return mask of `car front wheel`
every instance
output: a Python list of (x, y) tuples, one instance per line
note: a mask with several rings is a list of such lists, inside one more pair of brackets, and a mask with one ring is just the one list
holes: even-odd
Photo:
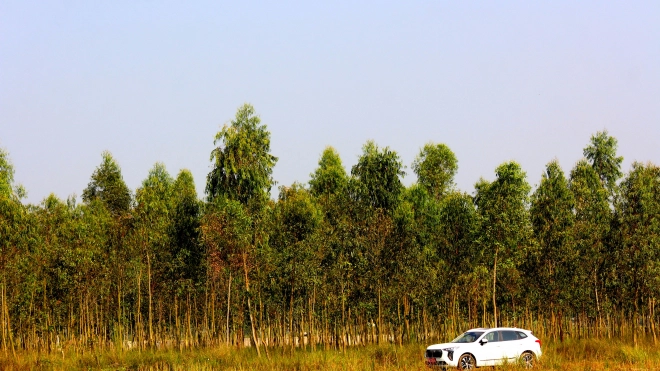
[(530, 369), (534, 367), (535, 363), (535, 357), (533, 353), (528, 351), (525, 351), (521, 356), (521, 361), (524, 368)]
[(468, 354), (464, 354), (459, 358), (458, 363), (458, 368), (461, 370), (471, 370), (476, 368), (476, 363), (475, 359), (472, 355)]

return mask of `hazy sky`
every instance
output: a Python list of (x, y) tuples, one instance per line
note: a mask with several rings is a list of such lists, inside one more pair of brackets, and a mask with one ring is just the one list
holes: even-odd
[(349, 173), (367, 139), (397, 151), (407, 168), (406, 185), (416, 181), (410, 165), (422, 146), (429, 141), (448, 144), (460, 162), (456, 181), (459, 189), (471, 193), (478, 178), (494, 179), (494, 168), (511, 159), (521, 163), (532, 185), (538, 184), (546, 163), (557, 157), (567, 175), (596, 131), (607, 129), (618, 141), (626, 172), (633, 161), (660, 163), (660, 2), (608, 1), (441, 1), (259, 2), (237, 1), (0, 1), (0, 146), (8, 151), (15, 168), (15, 180), (28, 190), (27, 202), (38, 203), (51, 192), (62, 198), (83, 192), (105, 149), (110, 151), (122, 167), (124, 179), (131, 189), (138, 188), (155, 162), (164, 162), (173, 177), (183, 168), (191, 169), (202, 198), (214, 136), (244, 102), (252, 103), (272, 134), (272, 153), (279, 158), (273, 174), (280, 186), (307, 181), (326, 145), (337, 148)]

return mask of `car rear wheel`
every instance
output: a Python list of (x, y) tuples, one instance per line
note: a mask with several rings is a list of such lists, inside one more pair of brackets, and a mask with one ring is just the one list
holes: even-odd
[(535, 360), (536, 362), (535, 355), (531, 352), (527, 351), (522, 354), (520, 359), (524, 368), (529, 369), (533, 368), (535, 365)]
[(472, 355), (468, 354), (463, 354), (459, 359), (458, 364), (458, 368), (461, 370), (471, 370), (476, 368), (476, 363), (475, 359)]

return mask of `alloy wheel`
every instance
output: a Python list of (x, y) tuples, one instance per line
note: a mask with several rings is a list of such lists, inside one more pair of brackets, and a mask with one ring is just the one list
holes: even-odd
[(526, 352), (522, 354), (521, 358), (523, 365), (526, 369), (530, 369), (534, 367), (534, 363), (535, 359), (533, 354), (530, 352)]
[(468, 354), (461, 356), (459, 360), (459, 368), (462, 370), (470, 370), (475, 369), (476, 365), (474, 364), (476, 363), (474, 357)]

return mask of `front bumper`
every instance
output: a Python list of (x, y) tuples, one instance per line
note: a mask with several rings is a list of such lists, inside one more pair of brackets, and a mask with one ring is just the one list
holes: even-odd
[(427, 357), (425, 362), (426, 366), (433, 368), (437, 367), (439, 368), (443, 368), (448, 367), (448, 365), (445, 361), (440, 358), (432, 357)]
[(425, 353), (425, 362), (426, 366), (433, 368), (437, 368), (456, 367), (457, 363), (454, 357), (454, 350), (431, 349), (427, 349)]

